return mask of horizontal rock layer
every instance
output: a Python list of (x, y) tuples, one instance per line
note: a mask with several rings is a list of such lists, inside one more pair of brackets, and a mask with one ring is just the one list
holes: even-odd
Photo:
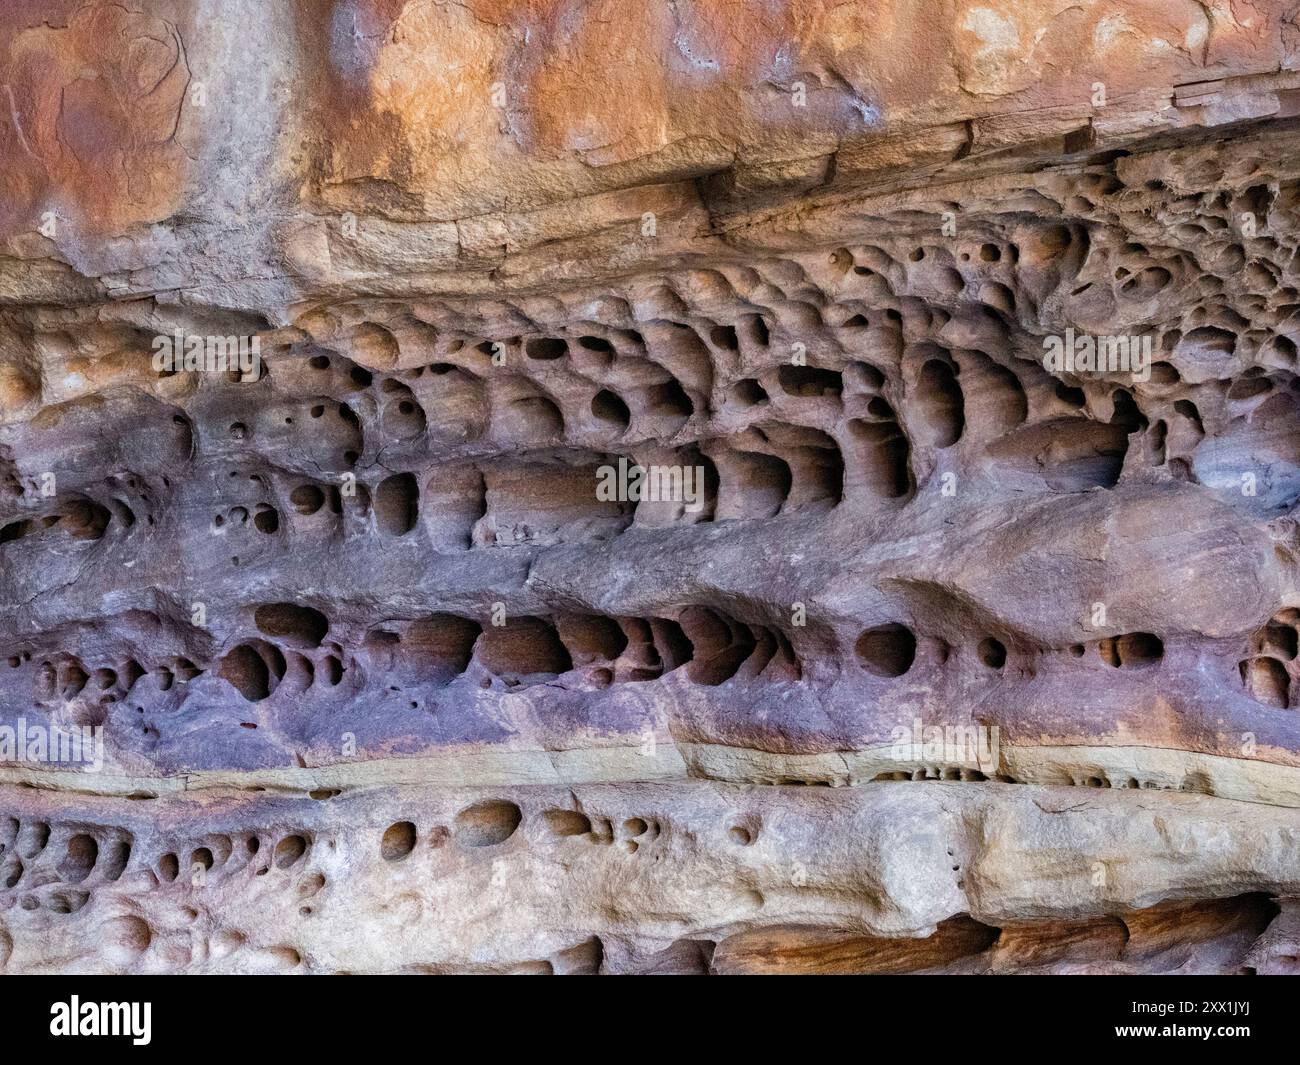
[(921, 782), (835, 789), (642, 784), (386, 790), (294, 796), (225, 792), (160, 800), (78, 799), (35, 791), (7, 792), (0, 879), (14, 898), (0, 952), (10, 971), (143, 972), (1008, 972), (1292, 972), (1295, 932), (1266, 895), (1300, 892), (1294, 818), (1289, 812), (1200, 796), (1170, 794), (1145, 804), (1122, 792)]

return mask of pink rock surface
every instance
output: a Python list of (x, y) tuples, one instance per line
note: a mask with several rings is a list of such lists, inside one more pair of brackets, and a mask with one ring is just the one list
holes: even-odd
[[(0, 806), (1, 967), (9, 971), (1273, 971), (1282, 968), (1298, 867), (1290, 838), (1300, 800), (1298, 502), (1300, 498), (1298, 29), (1282, 5), (975, 3), (214, 3), (9, 4), (0, 15)], [(156, 355), (189, 338), (251, 364), (162, 365)], [(93, 766), (27, 746), (61, 731), (90, 738)], [(678, 498), (637, 498), (626, 491), (633, 466), (678, 480)], [(1117, 357), (1105, 366), (1052, 360), (1077, 342)], [(180, 949), (184, 921), (201, 921), (207, 947)], [(444, 863), (439, 885), (392, 873)], [(647, 906), (618, 893), (631, 868)], [(387, 921), (415, 931), (396, 949)], [(330, 910), (367, 914), (351, 931)], [(499, 860), (528, 873), (493, 881)]]

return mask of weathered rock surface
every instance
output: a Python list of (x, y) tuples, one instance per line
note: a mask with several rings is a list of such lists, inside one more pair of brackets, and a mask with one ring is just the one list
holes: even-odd
[(763, 787), (679, 782), (467, 789), (411, 787), (301, 796), (187, 794), (149, 802), (25, 791), (12, 797), (2, 874), (17, 902), (7, 921), (9, 968), (24, 971), (576, 972), (955, 971), (1237, 972), (1246, 964), (1285, 968), (1291, 941), (1267, 896), (1300, 893), (1300, 845), (1290, 811), (1195, 795), (1143, 795), (1053, 787), (870, 784), (854, 788)]
[[(0, 963), (2, 971), (1279, 972), (1294, 968), (1300, 837), (1300, 366), (1300, 28), (1287, 4), (1002, 2), (564, 4), (83, 1), (9, 4), (0, 14)], [(255, 338), (262, 358), (252, 374), (157, 366), (158, 338)], [(600, 471), (620, 465), (702, 472), (700, 505), (602, 496)], [(1132, 338), (1154, 357), (1143, 370), (1045, 365), (1045, 344), (1069, 336)], [(100, 728), (102, 766), (63, 765), (10, 739)]]

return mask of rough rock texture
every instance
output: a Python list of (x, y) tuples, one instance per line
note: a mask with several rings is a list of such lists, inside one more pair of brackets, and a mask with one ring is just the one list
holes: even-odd
[[(23, 0), (0, 12), (0, 727), (102, 727), (100, 772), (0, 750), (0, 970), (157, 972), (1280, 972), (1295, 968), (1300, 867), (1300, 364), (1300, 28), (1294, 3), (1018, 0), (828, 3), (325, 0)], [(620, 462), (703, 470), (702, 505), (600, 497), (600, 470)], [(156, 337), (256, 337), (262, 360), (253, 374), (155, 368)], [(1044, 342), (1068, 334), (1148, 340), (1149, 373), (1048, 368)], [(973, 762), (925, 741), (935, 727), (977, 736), (989, 755)]]

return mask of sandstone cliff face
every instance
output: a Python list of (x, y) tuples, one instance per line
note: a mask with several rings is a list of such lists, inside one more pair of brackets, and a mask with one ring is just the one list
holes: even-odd
[[(1300, 887), (1300, 383), (1300, 28), (1290, 4), (985, 2), (539, 3), (47, 1), (0, 10), (0, 972), (1285, 972), (1295, 968)], [(635, 470), (661, 473), (677, 495), (637, 499)], [(56, 757), (60, 736), (88, 740), (88, 757)]]

